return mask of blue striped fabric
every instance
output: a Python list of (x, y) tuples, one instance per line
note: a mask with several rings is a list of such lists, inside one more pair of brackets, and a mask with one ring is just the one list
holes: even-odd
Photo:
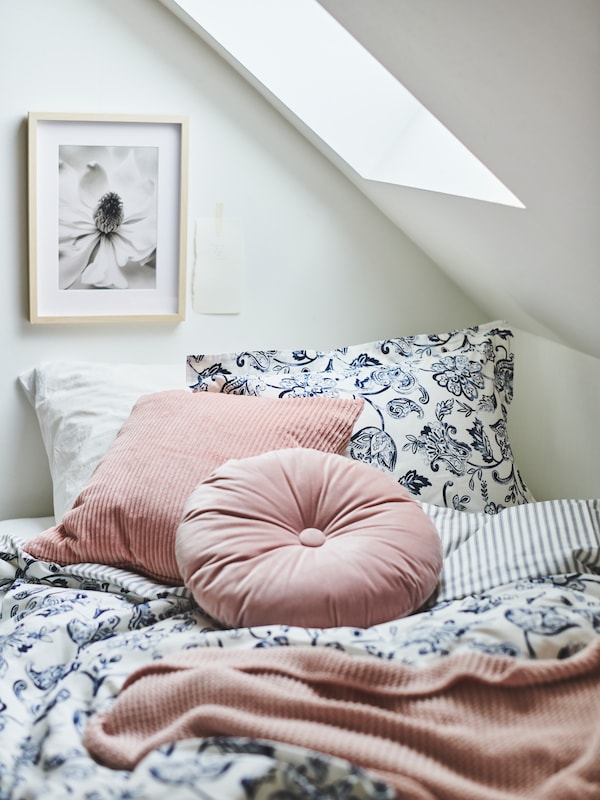
[[(56, 585), (61, 587), (103, 592), (122, 595), (132, 602), (146, 602), (157, 599), (180, 600), (191, 605), (194, 603), (191, 592), (183, 584), (179, 586), (164, 585), (147, 577), (140, 573), (94, 562), (72, 563), (60, 571), (60, 578)], [(22, 548), (30, 537), (28, 532), (24, 535), (20, 535), (23, 527), (20, 523), (29, 521), (25, 520), (8, 521), (18, 523), (12, 535), (0, 529), (0, 552), (9, 553), (16, 549), (19, 555), (19, 566), (22, 570), (26, 563), (28, 575), (44, 584), (54, 585), (58, 569), (50, 562), (34, 558)]]
[(545, 576), (572, 573), (600, 573), (600, 499), (581, 500), (566, 499), (536, 502), (503, 509), (496, 515), (464, 512), (423, 503), (423, 508), (432, 519), (440, 534), (444, 553), (444, 562), (437, 601), (441, 602), (487, 591), (492, 588), (519, 580), (541, 578)]

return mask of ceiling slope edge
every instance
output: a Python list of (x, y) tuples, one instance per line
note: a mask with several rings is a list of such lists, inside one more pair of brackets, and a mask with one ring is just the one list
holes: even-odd
[[(226, 0), (160, 0), (163, 4), (224, 58), (292, 124), (339, 167), (340, 159), (363, 180), (402, 186), (520, 208), (525, 206), (507, 187), (315, 0), (296, 0), (292, 3), (282, 3), (278, 0)], [(310, 58), (306, 58), (306, 41), (310, 41)]]

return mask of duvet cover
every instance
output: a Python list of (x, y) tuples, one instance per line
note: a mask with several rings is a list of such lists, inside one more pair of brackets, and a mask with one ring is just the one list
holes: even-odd
[[(60, 565), (37, 560), (24, 551), (18, 525), (3, 525), (0, 544), (0, 798), (115, 800), (198, 798), (231, 800), (313, 798), (373, 798), (389, 800), (397, 795), (391, 783), (367, 763), (264, 736), (257, 738), (222, 735), (167, 741), (148, 753), (131, 769), (112, 769), (102, 763), (84, 746), (85, 728), (95, 715), (113, 708), (126, 680), (136, 671), (187, 652), (209, 647), (229, 652), (268, 651), (292, 648), (332, 649), (350, 658), (361, 656), (388, 663), (425, 668), (455, 655), (480, 653), (517, 662), (576, 658), (597, 641), (600, 630), (600, 518), (598, 501), (555, 501), (512, 510), (491, 520), (483, 515), (460, 515), (460, 521), (447, 509), (429, 509), (438, 524), (444, 545), (445, 565), (439, 591), (428, 607), (415, 614), (366, 629), (350, 628), (309, 629), (282, 625), (223, 630), (198, 607), (185, 587), (164, 586), (133, 573), (99, 564)], [(424, 784), (406, 797), (432, 797)]]

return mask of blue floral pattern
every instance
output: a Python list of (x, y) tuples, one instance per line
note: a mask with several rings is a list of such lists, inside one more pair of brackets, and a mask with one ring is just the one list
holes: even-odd
[(209, 391), (277, 397), (351, 396), (364, 398), (365, 407), (353, 431), (347, 455), (388, 473), (422, 501), (459, 510), (496, 514), (502, 509), (534, 500), (515, 463), (508, 435), (508, 406), (512, 399), (514, 356), (511, 349), (512, 330), (501, 322), (444, 334), (398, 338), (329, 351), (247, 351), (235, 354), (189, 356), (187, 362), (188, 386), (194, 391)]
[(230, 630), (218, 628), (196, 605), (186, 588), (162, 586), (130, 572), (100, 565), (77, 564), (65, 567), (36, 560), (20, 548), (18, 538), (0, 535), (0, 795), (2, 799), (32, 797), (56, 800), (72, 797), (84, 800), (163, 800), (170, 792), (179, 799), (206, 798), (292, 800), (310, 797), (392, 800), (394, 794), (378, 777), (340, 759), (277, 742), (223, 738), (185, 740), (153, 751), (131, 772), (111, 770), (91, 759), (81, 742), (88, 718), (111, 705), (128, 675), (146, 663), (166, 657), (182, 649), (201, 647), (268, 648), (306, 645), (335, 648), (349, 653), (420, 665), (460, 652), (481, 651), (505, 657), (565, 658), (579, 651), (600, 634), (600, 575), (579, 573), (532, 577), (458, 600), (446, 600), (411, 616), (369, 628), (306, 629), (280, 625)]

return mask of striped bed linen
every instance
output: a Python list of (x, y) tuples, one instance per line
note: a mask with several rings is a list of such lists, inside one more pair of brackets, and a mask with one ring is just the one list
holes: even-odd
[[(425, 503), (420, 504), (434, 523), (441, 537), (444, 561), (438, 592), (432, 600), (436, 603), (459, 599), (520, 580), (575, 573), (600, 574), (600, 499), (562, 499), (547, 501), (539, 501), (503, 509), (496, 515), (461, 511)], [(139, 574), (100, 564), (82, 563), (69, 567), (74, 580), (102, 587), (102, 591), (122, 591), (123, 576), (127, 575), (128, 597), (149, 597), (160, 591), (161, 585)], [(185, 601), (191, 600), (191, 594), (185, 586), (173, 587), (169, 591)], [(36, 573), (37, 565), (32, 557), (30, 568), (32, 575)], [(29, 536), (21, 537), (17, 528), (17, 539), (23, 544)]]
[(495, 515), (459, 511), (423, 503), (423, 507), (436, 525), (442, 541), (444, 561), (436, 602), (458, 599), (516, 581), (570, 573), (600, 573), (600, 499), (564, 499), (537, 502), (506, 508)]

